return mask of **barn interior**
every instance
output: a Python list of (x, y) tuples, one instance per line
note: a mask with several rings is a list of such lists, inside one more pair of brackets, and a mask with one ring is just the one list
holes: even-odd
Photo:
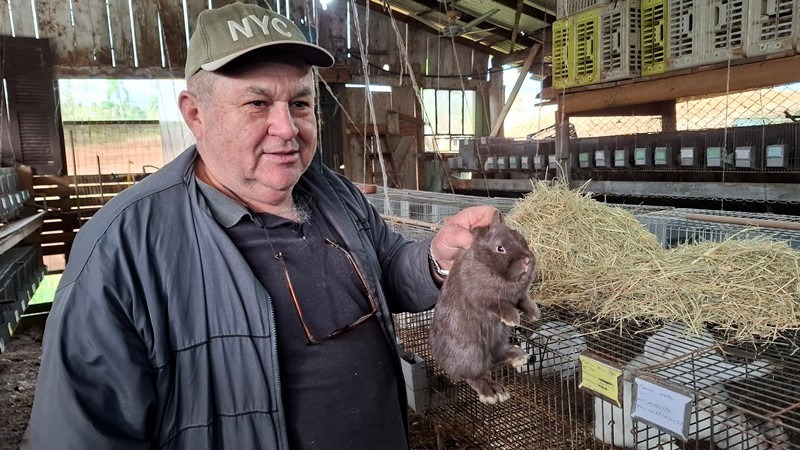
[[(434, 312), (396, 315), (395, 322), (403, 346), (409, 407), (436, 427), (434, 444), (416, 443), (414, 448), (577, 449), (800, 449), (800, 339), (800, 173), (800, 0), (250, 0), (289, 17), (310, 40), (331, 51), (336, 65), (315, 71), (320, 156), (324, 164), (363, 188), (370, 203), (408, 239), (425, 239), (468, 205), (494, 205), (528, 236), (541, 265), (531, 295), (541, 303), (544, 318), (515, 327), (511, 340), (532, 355), (527, 365), (498, 371), (512, 398), (500, 405), (483, 405), (464, 384), (450, 381), (430, 355), (426, 338)], [(53, 299), (36, 300), (36, 292), (64, 270), (76, 234), (106, 202), (167, 164), (195, 141), (177, 110), (176, 97), (185, 88), (184, 67), (188, 42), (200, 12), (230, 4), (231, 0), (0, 0), (0, 201), (0, 278), (1, 284), (0, 375), (10, 373), (16, 344), (42, 331)], [(27, 370), (34, 379), (8, 381), (5, 410), (17, 418), (0, 437), (0, 448), (20, 448), (34, 391), (36, 363)]]

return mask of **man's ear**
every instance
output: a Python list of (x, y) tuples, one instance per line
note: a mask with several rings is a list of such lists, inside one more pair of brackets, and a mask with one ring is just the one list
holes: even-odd
[(202, 139), (203, 128), (202, 124), (203, 118), (202, 110), (199, 101), (195, 95), (185, 90), (179, 94), (178, 101), (179, 109), (184, 120), (198, 141)]

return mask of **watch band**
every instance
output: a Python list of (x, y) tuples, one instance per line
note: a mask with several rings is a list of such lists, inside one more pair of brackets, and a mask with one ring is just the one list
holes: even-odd
[(442, 278), (446, 278), (449, 274), (449, 270), (442, 269), (438, 263), (435, 259), (432, 254), (432, 249), (430, 249), (429, 252), (429, 258), (428, 258), (435, 272), (438, 276)]

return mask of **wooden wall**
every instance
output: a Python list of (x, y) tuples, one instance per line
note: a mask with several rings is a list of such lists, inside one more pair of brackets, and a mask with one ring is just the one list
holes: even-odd
[[(46, 0), (35, 0), (33, 8), (29, 0), (2, 0), (0, 4), (0, 35), (47, 38), (51, 39), (56, 71), (60, 77), (167, 78), (182, 78), (188, 35), (194, 31), (197, 15), (210, 6), (220, 7), (235, 0)], [(410, 25), (396, 20), (397, 30), (406, 44), (400, 48), (390, 17), (358, 4), (350, 22), (355, 24), (357, 16), (370, 63), (377, 67), (389, 64), (393, 72), (401, 72), (401, 53), (406, 52), (412, 65), (422, 72), (428, 59), (429, 75), (448, 76), (486, 71), (488, 56), (441, 38), (420, 25)], [(351, 55), (360, 55), (356, 33), (347, 29), (347, 0), (341, 0), (324, 11), (309, 1), (291, 0), (290, 18), (302, 27), (312, 27), (321, 45), (330, 50), (356, 79), (361, 75), (361, 64), (358, 58), (347, 58), (348, 33), (350, 33)], [(269, 4), (273, 9), (280, 10), (276, 0), (250, 1), (254, 3)]]
[[(290, 18), (302, 28), (310, 27), (322, 46), (328, 49), (337, 59), (336, 68), (320, 71), (324, 81), (338, 86), (337, 92), (346, 92), (337, 98), (352, 119), (343, 119), (342, 127), (370, 124), (372, 119), (365, 112), (365, 90), (342, 88), (344, 83), (393, 85), (393, 95), (377, 94), (373, 96), (378, 126), (388, 131), (387, 113), (392, 112), (419, 121), (420, 111), (413, 88), (470, 89), (486, 92), (489, 55), (455, 43), (418, 24), (402, 22), (365, 6), (365, 0), (358, 0), (348, 26), (347, 0), (339, 0), (324, 11), (309, 0), (291, 0)], [(220, 7), (234, 0), (35, 0), (33, 9), (30, 0), (0, 0), (0, 34), (50, 39), (56, 78), (155, 78), (182, 79), (189, 33), (194, 31), (197, 15), (211, 6)], [(399, 149), (395, 158), (398, 187), (415, 188), (419, 185), (419, 159), (423, 148), (421, 124), (409, 131), (414, 121), (404, 119), (402, 125), (405, 134), (386, 136), (388, 147)], [(351, 174), (363, 173), (364, 145), (351, 142), (346, 132), (342, 143), (333, 143)], [(358, 37), (360, 31), (364, 54), (369, 63), (365, 72)], [(279, 11), (278, 0), (259, 0), (251, 3), (267, 3)], [(411, 69), (415, 77), (408, 76)]]

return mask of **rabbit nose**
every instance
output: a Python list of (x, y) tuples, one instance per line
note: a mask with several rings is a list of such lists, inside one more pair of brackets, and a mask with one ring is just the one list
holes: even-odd
[(527, 271), (528, 268), (530, 263), (530, 258), (528, 257), (526, 257), (521, 263), (524, 270)]

